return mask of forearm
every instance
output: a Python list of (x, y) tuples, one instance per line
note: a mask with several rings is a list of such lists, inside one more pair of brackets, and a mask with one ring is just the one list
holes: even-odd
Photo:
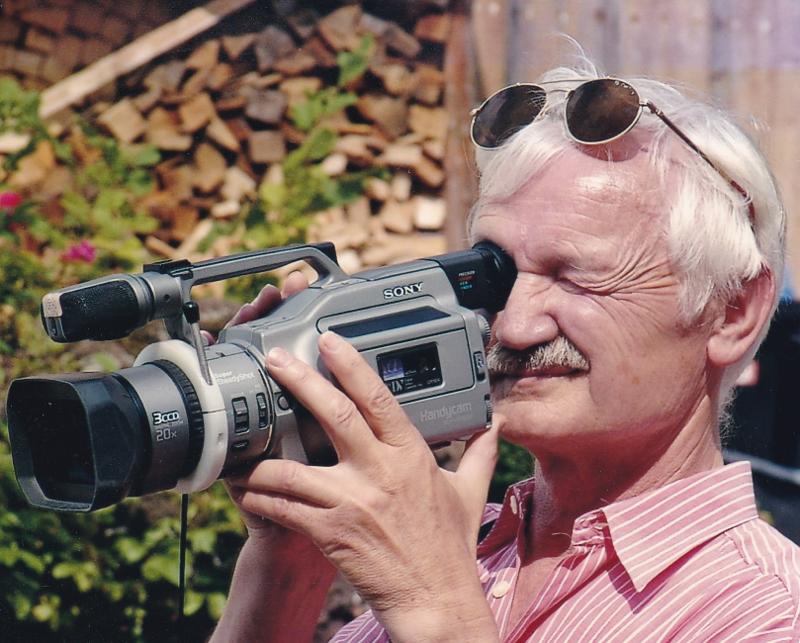
[(226, 609), (209, 643), (234, 643), (239, 641), (250, 643), (296, 643), (311, 640), (328, 590), (335, 575), (335, 570), (316, 549), (310, 546), (300, 549), (284, 550), (279, 545), (249, 537), (241, 551), (234, 573)]

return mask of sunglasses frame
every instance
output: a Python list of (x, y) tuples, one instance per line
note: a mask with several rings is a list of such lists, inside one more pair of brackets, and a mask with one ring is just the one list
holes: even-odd
[[(475, 139), (474, 131), (477, 118), (488, 103), (500, 94), (512, 88), (521, 87), (529, 87), (541, 90), (546, 98), (548, 91), (543, 85), (554, 83), (575, 82), (579, 84), (571, 90), (561, 89), (554, 89), (549, 92), (567, 92), (566, 102), (572, 94), (586, 84), (602, 81), (606, 82), (610, 81), (622, 85), (632, 91), (639, 104), (638, 112), (628, 127), (618, 134), (607, 139), (596, 141), (587, 141), (581, 140), (574, 136), (567, 121), (566, 112), (564, 117), (566, 132), (570, 139), (582, 145), (600, 145), (607, 144), (616, 140), (628, 133), (638, 122), (645, 108), (655, 115), (690, 148), (695, 152), (729, 184), (744, 197), (748, 205), (751, 223), (754, 218), (753, 204), (746, 191), (721, 168), (710, 159), (684, 132), (651, 101), (642, 99), (637, 90), (624, 80), (611, 77), (569, 81), (546, 81), (539, 83), (515, 83), (504, 87), (494, 92), (477, 107), (471, 110), (470, 138), (475, 146), (484, 150), (495, 150), (503, 144), (491, 147), (480, 145)], [(534, 122), (547, 111), (546, 103), (530, 122)]]

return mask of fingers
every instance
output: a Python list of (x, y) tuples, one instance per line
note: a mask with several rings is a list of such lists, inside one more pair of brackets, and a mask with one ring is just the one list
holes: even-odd
[(287, 278), (282, 291), (272, 284), (265, 285), (252, 302), (244, 304), (224, 327), (234, 326), (252, 321), (265, 315), (280, 304), (282, 300), (308, 287), (308, 282), (304, 275), (298, 271), (293, 271)]
[(234, 488), (232, 495), (243, 511), (266, 518), (298, 532), (306, 533), (313, 538), (312, 529), (308, 528), (322, 523), (324, 509), (315, 506), (280, 494), (270, 494), (251, 491), (243, 488)]
[(300, 500), (319, 507), (334, 507), (341, 502), (341, 489), (327, 480), (325, 468), (311, 467), (289, 460), (267, 460), (259, 463), (243, 475), (229, 477), (228, 483), (234, 489), (234, 493), (240, 493), (236, 490), (265, 494), (277, 494)]
[(395, 398), (378, 374), (367, 364), (355, 348), (336, 334), (329, 331), (320, 336), (319, 346), (322, 358), (347, 395), (355, 404), (378, 439), (387, 444), (397, 446), (408, 443), (409, 439), (421, 439)]
[(267, 364), (270, 375), (289, 390), (301, 405), (314, 415), (330, 439), (340, 459), (345, 460), (351, 457), (356, 451), (360, 453), (369, 452), (370, 443), (374, 441), (372, 432), (354, 403), (312, 367), (295, 358), (283, 349), (277, 347), (270, 350), (267, 357)]
[(308, 287), (309, 284), (307, 279), (304, 274), (298, 271), (294, 271), (288, 275), (283, 287), (282, 291), (284, 298), (288, 297)]
[(479, 512), (485, 504), (491, 479), (497, 462), (499, 429), (501, 422), (495, 421), (491, 429), (473, 436), (468, 442), (455, 476), (458, 481), (458, 486), (467, 505)]
[(279, 290), (273, 285), (269, 284), (264, 287), (252, 302), (243, 305), (225, 326), (226, 328), (232, 326), (243, 324), (258, 318), (279, 304), (281, 300), (281, 295)]

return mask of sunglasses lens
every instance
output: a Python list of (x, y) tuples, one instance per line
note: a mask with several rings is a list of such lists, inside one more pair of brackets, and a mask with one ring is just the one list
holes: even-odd
[(533, 121), (540, 112), (544, 106), (546, 94), (542, 88), (535, 85), (519, 85), (505, 88), (488, 99), (481, 107), (473, 119), (472, 130), (473, 139), (477, 145), (487, 148), (492, 148), (500, 146), (512, 135)]
[(583, 83), (571, 93), (566, 105), (566, 120), (569, 131), (577, 141), (589, 144), (595, 144), (610, 141), (625, 133), (635, 124), (641, 109), (639, 96), (631, 86), (621, 81), (612, 79), (600, 79)]

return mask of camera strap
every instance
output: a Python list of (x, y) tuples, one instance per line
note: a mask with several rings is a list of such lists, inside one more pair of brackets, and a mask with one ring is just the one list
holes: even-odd
[(178, 615), (179, 631), (182, 627), (184, 616), (184, 610), (186, 583), (185, 575), (188, 525), (188, 518), (189, 494), (181, 494), (180, 540), (179, 549), (179, 577), (178, 600)]

